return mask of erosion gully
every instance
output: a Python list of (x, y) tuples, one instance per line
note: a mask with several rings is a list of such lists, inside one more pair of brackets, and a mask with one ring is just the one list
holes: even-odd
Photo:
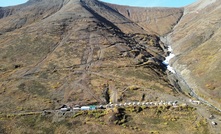
[[(194, 98), (204, 104), (210, 107), (211, 107), (221, 113), (221, 109), (215, 106), (209, 102), (199, 96), (194, 90), (186, 81), (184, 77), (179, 73), (179, 71), (174, 68), (172, 66), (168, 60), (168, 65), (166, 65), (170, 68), (172, 67), (173, 71), (169, 71), (171, 70), (169, 69), (167, 72), (168, 77), (171, 83), (177, 91), (185, 95), (186, 96), (192, 96), (190, 97)], [(170, 49), (171, 43), (169, 43), (168, 38), (169, 33), (168, 35), (165, 36), (160, 38), (161, 40), (165, 45), (166, 46)], [(170, 50), (166, 50), (164, 51), (168, 51), (172, 53), (172, 51)], [(170, 55), (169, 53), (168, 58)], [(175, 58), (175, 55), (174, 56)]]

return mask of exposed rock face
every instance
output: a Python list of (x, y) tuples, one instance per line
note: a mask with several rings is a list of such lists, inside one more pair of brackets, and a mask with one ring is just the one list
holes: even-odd
[(147, 31), (154, 34), (160, 35), (164, 35), (168, 33), (172, 30), (173, 26), (177, 24), (178, 20), (179, 21), (183, 14), (183, 8), (142, 8), (134, 7), (122, 6), (110, 4), (108, 4), (120, 13), (125, 16), (131, 20), (136, 23)]
[(185, 7), (184, 15), (178, 25), (174, 29), (172, 33), (168, 37), (170, 43), (171, 43), (175, 53), (177, 56), (175, 60), (173, 65), (180, 74), (184, 77), (186, 81), (197, 93), (201, 97), (207, 100), (211, 103), (220, 108), (221, 108), (220, 97), (221, 99), (221, 58), (221, 51), (220, 38), (221, 32), (220, 27), (221, 23), (220, 19), (221, 15), (221, 1), (215, 0), (199, 0), (199, 1), (189, 6)]

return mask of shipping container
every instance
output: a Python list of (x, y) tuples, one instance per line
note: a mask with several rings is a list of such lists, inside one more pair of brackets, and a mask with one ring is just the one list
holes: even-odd
[(96, 106), (83, 106), (82, 105), (81, 110), (95, 110), (96, 108)]

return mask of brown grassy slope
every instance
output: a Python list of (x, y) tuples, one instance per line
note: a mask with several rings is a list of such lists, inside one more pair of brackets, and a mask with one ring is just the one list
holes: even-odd
[[(94, 15), (96, 16), (97, 13), (107, 20), (114, 24), (116, 26), (123, 32), (128, 34), (129, 33), (146, 33), (147, 35), (147, 31), (146, 31), (141, 27), (123, 15), (122, 15), (117, 11), (113, 8), (108, 5), (105, 4), (105, 3), (97, 1), (94, 1), (86, 0), (85, 3), (89, 8), (90, 11), (90, 9), (96, 13)], [(102, 20), (101, 18), (101, 21), (105, 21), (104, 19)]]
[(199, 1), (194, 4), (189, 6), (185, 8), (185, 14), (179, 23), (175, 28), (173, 33), (170, 36), (172, 45), (175, 50), (175, 54), (178, 56), (173, 66), (184, 76), (188, 83), (200, 96), (209, 101), (216, 106), (221, 107), (220, 103), (221, 93), (221, 82), (221, 62), (220, 58), (221, 54), (220, 36), (221, 32), (220, 28), (221, 20), (220, 22), (221, 13), (220, 0), (213, 3), (213, 1)]
[[(84, 104), (95, 103), (105, 103), (102, 97), (103, 84), (108, 82), (113, 83), (111, 87), (118, 90), (122, 90), (131, 85), (136, 85), (142, 88), (153, 89), (157, 89), (172, 93), (171, 89), (163, 69), (160, 63), (164, 54), (163, 50), (160, 45), (159, 38), (145, 34), (144, 30), (139, 34), (133, 34), (138, 32), (142, 29), (125, 18), (119, 19), (122, 15), (116, 13), (111, 10), (107, 10), (107, 12), (101, 12), (98, 10), (99, 4), (97, 1), (88, 1), (82, 2), (75, 0), (63, 5), (61, 9), (46, 18), (37, 20), (18, 29), (5, 33), (0, 36), (1, 47), (0, 60), (1, 70), (0, 74), (1, 82), (1, 106), (3, 111), (15, 111), (19, 109), (34, 109), (36, 110), (48, 108), (54, 108), (65, 103), (80, 103)], [(124, 34), (129, 28), (133, 29), (134, 33), (128, 34)], [(143, 93), (138, 93), (138, 95), (130, 99), (140, 99)], [(113, 16), (116, 16), (118, 22), (112, 22)], [(8, 18), (17, 17), (17, 14), (9, 16)], [(26, 7), (22, 10), (28, 10), (29, 6), (37, 7), (30, 5)], [(1, 19), (1, 21), (7, 21), (8, 17)], [(13, 27), (13, 24), (8, 23), (9, 27)], [(7, 101), (8, 105), (3, 104)], [(32, 15), (30, 19), (34, 20)], [(129, 22), (124, 24), (125, 20)], [(61, 4), (58, 2), (56, 6)]]
[[(1, 132), (8, 133), (70, 133), (102, 133), (103, 131), (109, 133), (117, 133), (122, 130), (123, 133), (151, 133), (151, 131), (173, 133), (177, 133), (180, 128), (184, 128), (184, 124), (190, 124), (195, 123), (193, 128), (183, 131), (186, 133), (190, 132), (197, 127), (201, 132), (208, 127), (200, 124), (198, 119), (196, 123), (195, 112), (185, 110), (178, 113), (182, 118), (179, 119), (173, 116), (177, 111), (166, 110), (165, 116), (158, 113), (163, 113), (163, 109), (158, 109), (148, 110), (138, 114), (129, 110), (128, 117), (135, 116), (124, 126), (119, 126), (114, 124), (109, 126), (104, 122), (110, 118), (108, 113), (99, 117), (100, 113), (92, 113), (84, 114), (75, 118), (71, 115), (65, 118), (65, 116), (52, 114), (48, 116), (35, 115), (27, 116), (20, 116), (22, 112), (36, 111), (40, 111), (44, 109), (55, 109), (64, 104), (76, 105), (105, 104), (109, 101), (121, 101), (119, 102), (135, 101), (175, 100), (177, 95), (169, 83), (164, 69), (161, 64), (164, 54), (163, 49), (164, 47), (157, 36), (149, 34), (137, 25), (112, 9), (104, 6), (103, 4), (93, 0), (71, 0), (64, 4), (56, 11), (45, 18), (41, 18), (35, 19), (35, 16), (29, 16), (31, 20), (36, 20), (6, 32), (3, 27), (0, 30), (4, 31), (0, 38), (0, 127)], [(39, 2), (33, 2), (21, 8), (31, 15), (36, 7), (46, 9), (41, 6), (53, 2), (57, 8), (60, 4), (61, 0), (44, 0)], [(14, 28), (14, 24), (7, 21), (11, 18), (16, 18), (20, 12), (1, 19), (2, 23), (4, 20), (8, 22), (8, 27)], [(108, 84), (109, 90), (110, 100), (105, 100), (104, 92), (105, 84)], [(33, 10), (27, 9), (33, 6)], [(152, 125), (148, 125), (150, 121)]]
[[(1, 24), (0, 29), (0, 34), (2, 34), (5, 32), (9, 32), (20, 28), (24, 26), (32, 23), (46, 18), (56, 12), (64, 5), (65, 5), (67, 0), (49, 0), (48, 2), (42, 1), (37, 1), (35, 0), (31, 1), (31, 0), (27, 2), (27, 3), (16, 6), (10, 7), (4, 7), (0, 9), (0, 22)], [(37, 7), (36, 5), (37, 3)]]
[(132, 7), (125, 6), (121, 6), (112, 4), (106, 4), (108, 5), (123, 15), (139, 25), (140, 26), (147, 31), (154, 34), (161, 35), (161, 36), (166, 34), (172, 30), (173, 26), (175, 26), (183, 14), (183, 8), (155, 8), (157, 7), (151, 8)]
[[(172, 134), (183, 133), (181, 134), (190, 133), (198, 133), (205, 134), (210, 133), (207, 121), (201, 117), (197, 117), (196, 113), (193, 109), (188, 107), (180, 109), (167, 108), (163, 107), (153, 108), (130, 107), (125, 109), (121, 108), (117, 109), (117, 108), (105, 110), (87, 111), (81, 111), (75, 115), (69, 114), (62, 115), (62, 113), (55, 115), (57, 116), (48, 115), (44, 116), (40, 115), (36, 115), (13, 117), (1, 117), (1, 120), (5, 121), (5, 124), (0, 127), (1, 132), (8, 133), (45, 133), (49, 134), (58, 133), (82, 133), (99, 134), (106, 133), (117, 134), (121, 133), (134, 134), (134, 133), (141, 134), (148, 134), (157, 133)], [(8, 122), (5, 120), (9, 120)]]

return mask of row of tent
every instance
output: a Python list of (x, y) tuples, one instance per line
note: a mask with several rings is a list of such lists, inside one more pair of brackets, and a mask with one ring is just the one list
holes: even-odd
[(63, 105), (60, 109), (60, 111), (64, 112), (69, 111), (73, 111), (71, 110), (78, 111), (83, 110), (81, 111), (88, 110), (104, 109), (107, 108), (119, 107), (134, 106), (139, 106), (143, 105), (148, 106), (164, 106), (162, 105), (167, 106), (177, 106), (177, 103), (179, 102), (175, 101), (171, 101), (165, 102), (161, 101), (159, 102), (130, 102), (126, 103), (112, 104), (103, 105), (95, 106), (97, 105), (82, 106), (76, 105), (76, 106), (72, 108), (66, 105)]
[(91, 106), (76, 106), (72, 108), (66, 105), (63, 105), (60, 109), (61, 112), (74, 111), (72, 110), (77, 111), (84, 110), (82, 111), (86, 110), (90, 110), (101, 109), (103, 108), (102, 104), (101, 106), (89, 105)]

